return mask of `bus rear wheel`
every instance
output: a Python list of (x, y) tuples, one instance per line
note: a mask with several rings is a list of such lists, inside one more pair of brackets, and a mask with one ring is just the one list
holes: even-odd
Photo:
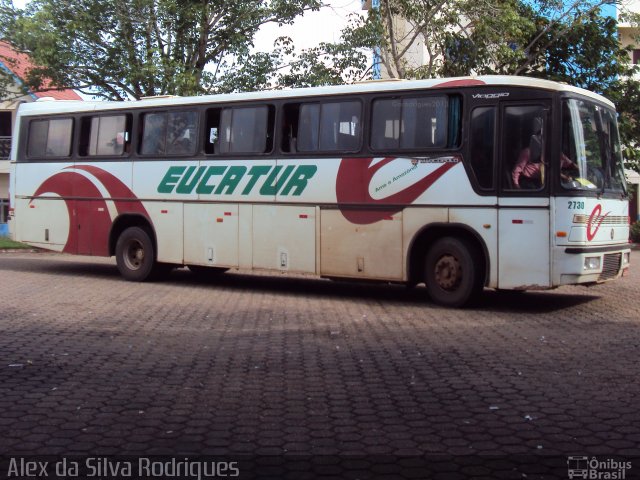
[(425, 283), (431, 299), (438, 304), (449, 307), (462, 307), (473, 299), (482, 287), (479, 271), (474, 258), (475, 249), (466, 241), (455, 237), (445, 237), (436, 241), (428, 250), (425, 262)]
[(120, 273), (126, 280), (133, 281), (146, 281), (152, 278), (156, 266), (154, 246), (149, 234), (143, 229), (139, 227), (129, 227), (122, 232), (116, 244), (116, 260), (118, 269)]

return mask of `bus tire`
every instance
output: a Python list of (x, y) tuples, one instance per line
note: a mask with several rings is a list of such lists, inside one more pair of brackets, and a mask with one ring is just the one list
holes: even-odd
[(118, 269), (121, 275), (127, 280), (140, 282), (152, 279), (156, 265), (155, 258), (155, 253), (153, 243), (149, 235), (144, 229), (135, 226), (125, 229), (120, 235), (116, 244), (116, 260)]
[(427, 252), (425, 262), (425, 282), (429, 296), (435, 303), (449, 307), (462, 307), (472, 300), (482, 288), (482, 284), (478, 267), (474, 259), (475, 249), (465, 240), (454, 237), (444, 237), (434, 242)]

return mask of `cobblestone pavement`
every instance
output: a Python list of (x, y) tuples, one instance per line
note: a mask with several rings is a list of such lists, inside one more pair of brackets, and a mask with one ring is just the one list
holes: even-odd
[(622, 280), (590, 288), (564, 287), (551, 292), (517, 294), (487, 291), (478, 306), (463, 311), (440, 308), (423, 299), (423, 290), (393, 286), (341, 283), (308, 277), (229, 273), (203, 280), (182, 269), (161, 283), (135, 284), (120, 279), (113, 260), (42, 253), (0, 253), (2, 308), (0, 315), (0, 454), (189, 454), (420, 455), (498, 455), (521, 454), (640, 455), (640, 273), (640, 252), (633, 252), (631, 273)]

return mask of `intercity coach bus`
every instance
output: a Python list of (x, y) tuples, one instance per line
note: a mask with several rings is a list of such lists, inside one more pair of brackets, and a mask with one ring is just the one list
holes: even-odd
[(176, 266), (187, 266), (195, 272), (247, 269), (310, 273), (329, 278), (364, 279), (417, 285), (423, 282), (432, 301), (445, 306), (462, 306), (485, 288), (523, 290), (550, 289), (561, 285), (594, 284), (621, 277), (630, 264), (628, 200), (614, 105), (602, 96), (563, 84), (522, 77), (490, 76), (399, 82), (374, 82), (355, 85), (207, 96), (156, 98), (125, 102), (41, 101), (20, 106), (11, 160), (11, 210), (14, 239), (34, 246), (72, 254), (116, 257), (117, 268), (126, 280), (145, 281)]

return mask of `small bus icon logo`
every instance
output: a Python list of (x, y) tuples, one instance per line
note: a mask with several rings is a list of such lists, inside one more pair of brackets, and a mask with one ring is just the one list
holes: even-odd
[(577, 478), (588, 479), (589, 464), (588, 456), (569, 456), (567, 460), (568, 475), (569, 479)]

